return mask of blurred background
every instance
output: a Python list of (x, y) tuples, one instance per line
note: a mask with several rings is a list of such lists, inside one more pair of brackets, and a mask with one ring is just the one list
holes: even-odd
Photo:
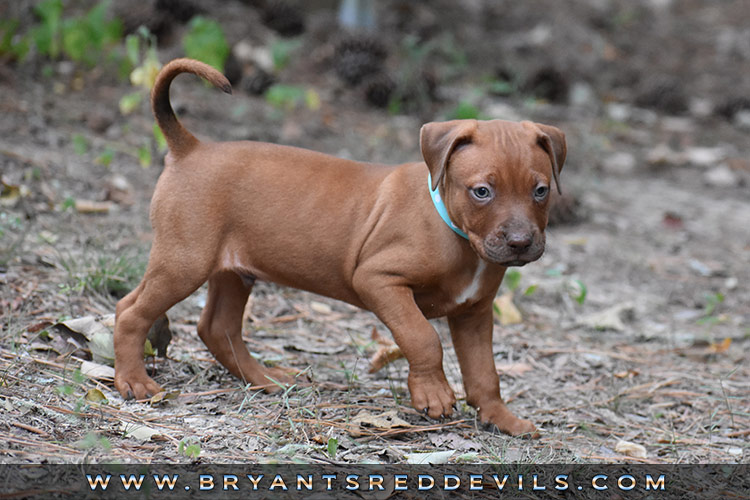
[[(60, 319), (113, 313), (115, 302), (140, 281), (151, 240), (147, 209), (166, 149), (149, 109), (148, 95), (158, 69), (172, 58), (189, 56), (221, 68), (234, 86), (230, 97), (185, 75), (173, 83), (172, 104), (189, 130), (212, 140), (258, 140), (299, 146), (364, 161), (397, 163), (419, 160), (418, 131), (423, 122), (460, 118), (533, 120), (561, 127), (567, 135), (569, 156), (561, 175), (563, 195), (554, 199), (546, 254), (540, 261), (510, 272), (496, 303), (496, 359), (512, 409), (547, 430), (542, 442), (513, 444), (469, 426), (456, 428), (451, 442), (429, 433), (412, 435), (403, 449), (451, 448), (484, 461), (504, 456), (514, 461), (623, 460), (618, 439), (642, 444), (654, 462), (747, 462), (750, 293), (750, 5), (746, 0), (460, 0), (43, 0), (0, 3), (0, 341), (9, 394), (37, 392), (71, 408), (92, 383), (78, 380), (69, 394), (48, 391), (38, 377), (39, 359), (56, 362), (91, 354), (54, 340)], [(406, 366), (395, 362), (387, 373), (366, 374), (366, 359), (376, 348), (369, 332), (389, 333), (369, 314), (311, 295), (260, 283), (252, 295), (246, 330), (262, 340), (257, 351), (302, 369), (312, 364), (320, 381), (348, 385), (347, 397), (382, 410), (404, 393)], [(195, 322), (206, 297), (201, 290), (172, 311), (171, 359), (154, 361), (160, 382), (191, 392), (233, 386), (195, 338)], [(330, 453), (330, 438), (349, 443), (348, 460), (402, 461), (389, 439), (378, 437), (382, 452), (316, 423), (304, 439), (294, 425), (274, 428), (281, 441), (248, 443), (236, 428), (217, 428), (248, 445), (232, 458), (272, 457), (285, 442), (304, 441), (309, 447), (292, 451), (304, 459)], [(125, 457), (120, 436), (102, 429), (112, 423), (70, 422), (60, 416), (30, 423), (19, 407), (4, 414), (49, 433), (65, 427), (69, 441), (104, 435), (114, 447), (93, 443), (95, 453)], [(250, 418), (256, 426), (279, 426), (279, 415), (296, 415), (297, 407), (274, 408), (274, 397), (259, 396), (250, 410), (232, 393), (219, 401), (233, 417)], [(343, 393), (295, 395), (298, 406), (312, 408), (331, 423), (349, 417), (319, 404)], [(203, 456), (220, 459), (227, 450), (203, 434), (206, 420), (191, 422), (169, 421), (201, 438)], [(461, 396), (457, 364), (448, 348), (445, 368)], [(204, 417), (217, 409), (204, 401), (191, 409)], [(44, 376), (58, 381), (62, 372), (45, 365)], [(152, 452), (163, 459), (173, 453), (160, 444)], [(404, 405), (398, 407), (415, 426), (418, 419)], [(444, 322), (435, 326), (450, 346)], [(22, 456), (20, 444), (8, 456)]]

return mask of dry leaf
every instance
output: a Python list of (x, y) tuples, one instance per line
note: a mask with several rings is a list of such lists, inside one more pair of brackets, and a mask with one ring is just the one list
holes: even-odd
[(397, 416), (397, 410), (393, 410), (380, 414), (372, 414), (364, 409), (351, 420), (351, 425), (349, 429), (350, 434), (355, 437), (362, 435), (361, 429), (365, 427), (371, 427), (380, 430), (387, 430), (398, 427), (403, 428), (413, 427), (411, 424)]
[(493, 303), (493, 308), (500, 321), (501, 325), (507, 325), (518, 324), (522, 322), (522, 317), (521, 313), (513, 302), (513, 291), (508, 291), (495, 299)]
[(315, 301), (311, 301), (310, 306), (311, 310), (317, 313), (324, 314), (332, 314), (332, 308), (327, 304)]
[(404, 357), (404, 356), (400, 348), (390, 339), (380, 335), (374, 327), (372, 333), (372, 339), (381, 346), (370, 359), (370, 364), (369, 373), (375, 373), (381, 369), (386, 365), (396, 360)]
[(420, 453), (414, 453), (405, 455), (406, 459), (406, 463), (410, 464), (423, 465), (428, 464), (433, 465), (446, 464), (455, 453), (455, 451), (438, 451), (440, 452)]
[(91, 200), (81, 200), (79, 199), (75, 201), (75, 208), (77, 212), (87, 214), (104, 214), (109, 213), (114, 204), (109, 201), (100, 202)]
[(110, 366), (88, 361), (83, 361), (80, 370), (82, 374), (90, 378), (95, 379), (114, 380), (114, 369)]
[(149, 403), (152, 406), (156, 406), (160, 404), (165, 403), (171, 400), (175, 400), (180, 396), (180, 391), (175, 391), (169, 392), (165, 391), (161, 391), (150, 398)]
[(160, 433), (154, 429), (144, 425), (122, 421), (120, 427), (120, 429), (123, 433), (125, 437), (131, 437), (143, 441), (149, 441), (155, 436), (159, 435)]
[(518, 363), (497, 363), (496, 368), (499, 373), (510, 376), (515, 377), (522, 375), (527, 372), (533, 370), (533, 368), (530, 364), (526, 363), (516, 362)]
[(647, 452), (645, 447), (639, 444), (634, 443), (626, 441), (619, 441), (614, 449), (618, 453), (636, 458), (640, 458), (643, 459), (647, 458)]
[(726, 352), (729, 348), (733, 339), (729, 337), (723, 339), (720, 343), (713, 343), (709, 346), (709, 350), (714, 353), (722, 353)]
[(634, 315), (635, 309), (633, 303), (625, 303), (616, 305), (596, 313), (580, 318), (578, 322), (580, 325), (597, 330), (603, 330), (624, 331), (626, 328), (622, 318), (630, 318)]
[(101, 403), (108, 400), (106, 396), (98, 389), (94, 388), (88, 390), (85, 396), (86, 401), (93, 403)]

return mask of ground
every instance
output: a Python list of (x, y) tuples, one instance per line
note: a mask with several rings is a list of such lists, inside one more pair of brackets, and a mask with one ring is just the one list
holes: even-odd
[[(122, 401), (109, 379), (81, 376), (82, 361), (90, 361), (91, 347), (57, 323), (65, 319), (112, 315), (117, 298), (138, 283), (152, 238), (147, 212), (163, 154), (154, 149), (153, 166), (142, 168), (136, 152), (152, 135), (152, 120), (145, 102), (128, 116), (118, 112), (118, 101), (134, 87), (105, 71), (37, 58), (24, 63), (0, 59), (0, 168), (3, 192), (0, 220), (0, 462), (69, 461), (399, 463), (420, 452), (451, 452), (439, 458), (455, 462), (532, 462), (747, 463), (750, 416), (750, 146), (747, 140), (750, 85), (750, 34), (743, 21), (750, 12), (745, 2), (583, 1), (563, 7), (559, 1), (508, 2), (439, 2), (434, 6), (384, 1), (378, 16), (394, 73), (417, 58), (404, 40), (433, 41), (444, 57), (418, 60), (433, 72), (437, 90), (425, 102), (384, 110), (367, 106), (359, 89), (344, 86), (331, 67), (333, 7), (318, 1), (305, 12), (308, 29), (276, 79), (308, 90), (306, 104), (279, 105), (236, 88), (231, 97), (181, 76), (171, 94), (186, 126), (200, 136), (220, 140), (252, 139), (291, 144), (361, 160), (395, 163), (419, 159), (418, 134), (421, 122), (455, 116), (458, 104), (485, 117), (534, 120), (555, 125), (566, 131), (569, 155), (561, 176), (565, 198), (557, 204), (544, 258), (518, 270), (513, 300), (523, 319), (505, 326), (496, 318), (494, 350), (503, 393), (513, 412), (535, 422), (542, 432), (538, 440), (510, 438), (479, 426), (473, 410), (460, 401), (458, 415), (443, 421), (427, 420), (410, 408), (406, 388), (407, 364), (401, 359), (370, 375), (369, 359), (378, 349), (372, 331), (388, 339), (391, 335), (373, 314), (321, 297), (261, 282), (251, 296), (244, 332), (249, 348), (265, 362), (302, 369), (314, 382), (270, 395), (249, 390), (217, 364), (196, 336), (195, 325), (206, 296), (203, 288), (168, 312), (174, 337), (164, 357), (148, 362), (156, 380), (175, 396), (149, 402)], [(254, 2), (201, 2), (222, 24), (232, 45), (245, 39), (263, 48), (279, 38), (263, 25)], [(434, 321), (445, 348), (445, 370), (459, 398), (463, 396), (459, 371), (444, 321)], [(165, 41), (158, 54), (162, 62), (181, 54), (181, 44)], [(631, 451), (621, 440), (646, 448)], [(499, 91), (487, 82), (510, 84)]]

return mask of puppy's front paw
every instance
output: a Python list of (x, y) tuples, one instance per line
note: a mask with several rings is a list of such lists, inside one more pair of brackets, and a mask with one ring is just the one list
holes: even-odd
[(521, 419), (513, 415), (502, 400), (490, 404), (484, 405), (479, 408), (479, 415), (481, 422), (494, 425), (497, 429), (506, 434), (514, 436), (526, 437), (536, 439), (541, 437), (535, 426), (530, 420)]
[(268, 393), (272, 393), (277, 392), (289, 387), (297, 382), (295, 375), (299, 373), (299, 371), (293, 368), (279, 366), (270, 368), (265, 366), (263, 373), (263, 382), (257, 385), (263, 386), (263, 390)]
[(130, 374), (121, 370), (116, 370), (115, 381), (114, 380), (115, 387), (124, 399), (147, 399), (162, 391), (161, 387), (148, 376), (145, 372), (141, 374)]
[(435, 419), (448, 417), (452, 414), (454, 405), (456, 401), (454, 393), (447, 381), (443, 372), (420, 373), (409, 372), (408, 385), (411, 396), (412, 405), (416, 410), (425, 414), (431, 418)]

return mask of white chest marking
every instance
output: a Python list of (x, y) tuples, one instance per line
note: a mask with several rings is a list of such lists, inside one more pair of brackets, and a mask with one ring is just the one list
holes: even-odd
[(474, 298), (479, 291), (481, 283), (482, 276), (486, 266), (486, 263), (482, 260), (480, 260), (472, 280), (456, 299), (456, 304), (460, 305)]

